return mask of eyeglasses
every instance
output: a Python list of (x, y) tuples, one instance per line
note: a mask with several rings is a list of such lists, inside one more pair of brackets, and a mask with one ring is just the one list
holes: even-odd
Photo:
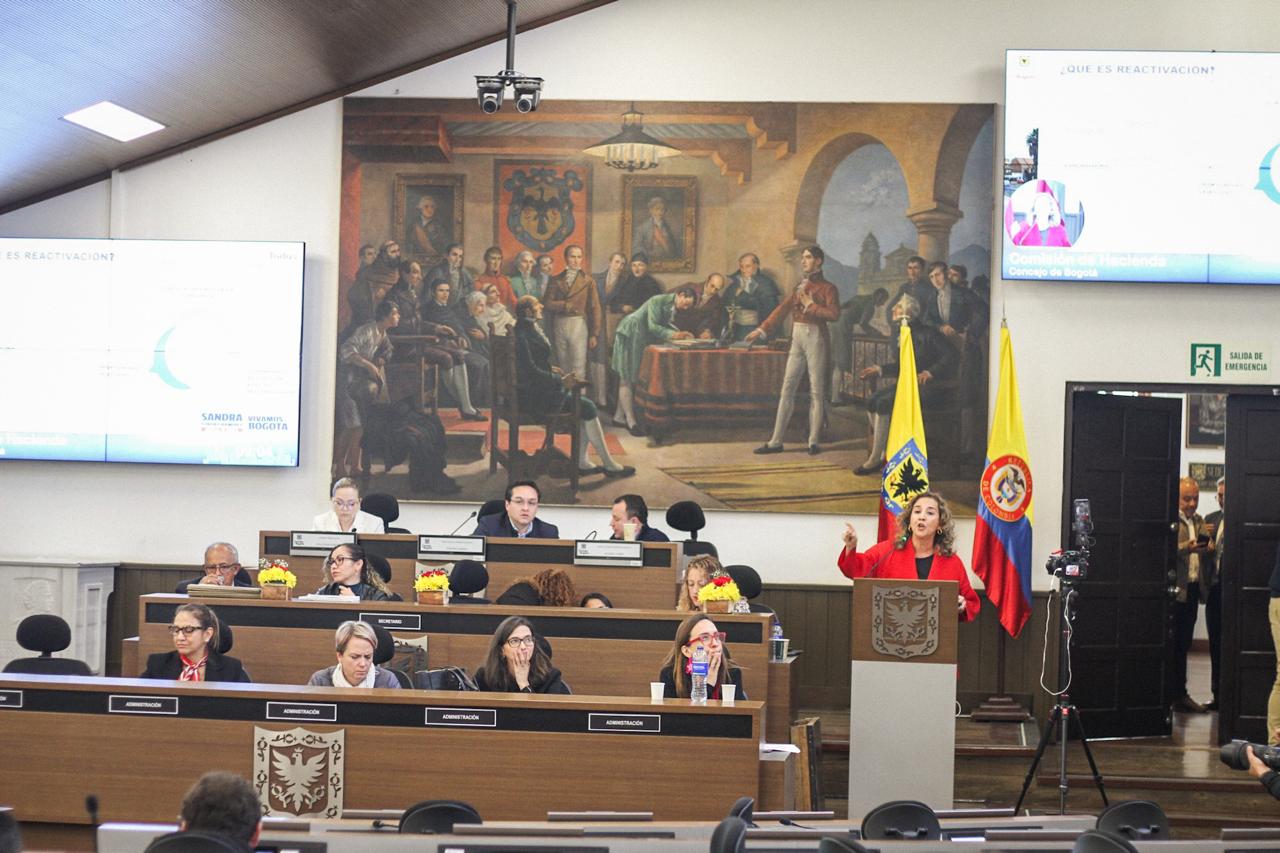
[(507, 645), (512, 648), (518, 648), (524, 646), (531, 647), (535, 645), (535, 639), (531, 636), (518, 637), (512, 636), (506, 642)]
[(330, 568), (334, 566), (348, 561), (353, 563), (358, 561), (358, 558), (347, 555), (340, 555), (338, 556), (326, 559), (324, 564), (326, 568)]
[(333, 501), (334, 506), (345, 510), (356, 509), (359, 505), (359, 501), (355, 500), (346, 501), (335, 499)]
[(727, 636), (725, 632), (710, 632), (691, 636), (688, 645), (698, 644), (702, 645), (723, 644)]
[(223, 563), (211, 565), (205, 565), (202, 567), (205, 572), (213, 572), (211, 571), (224, 572), (233, 569), (239, 569), (242, 564), (236, 563)]
[(206, 630), (198, 626), (186, 626), (170, 625), (167, 629), (171, 635), (175, 636), (180, 633), (185, 636), (189, 637), (196, 632)]

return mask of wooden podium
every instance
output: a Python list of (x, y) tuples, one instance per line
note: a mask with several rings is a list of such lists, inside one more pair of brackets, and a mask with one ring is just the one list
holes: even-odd
[(851, 680), (848, 815), (856, 821), (877, 805), (897, 799), (920, 800), (936, 810), (953, 808), (955, 724), (957, 609), (958, 585), (955, 581), (920, 581), (865, 578), (854, 581), (852, 603)]

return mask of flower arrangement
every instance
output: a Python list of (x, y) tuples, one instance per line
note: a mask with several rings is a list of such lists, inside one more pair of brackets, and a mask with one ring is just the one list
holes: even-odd
[(414, 582), (414, 589), (418, 592), (442, 590), (449, 590), (449, 581), (448, 574), (442, 569), (437, 568), (428, 570), (417, 576)]
[(288, 567), (288, 563), (282, 560), (260, 558), (258, 580), (260, 585), (283, 585), (292, 590), (298, 582), (296, 576)]
[(738, 601), (741, 597), (741, 593), (737, 585), (728, 573), (718, 572), (711, 575), (708, 583), (699, 590), (699, 600), (704, 602), (709, 601)]

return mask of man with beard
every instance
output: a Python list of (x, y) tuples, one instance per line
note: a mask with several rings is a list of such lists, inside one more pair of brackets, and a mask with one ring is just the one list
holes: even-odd
[(469, 372), (476, 374), (478, 379), (487, 376), (488, 363), (486, 359), (469, 351), (468, 337), (461, 318), (450, 306), (451, 299), (449, 282), (439, 279), (431, 288), (427, 299), (420, 305), (421, 319), (421, 334), (437, 335), (441, 340), (439, 348), (450, 355), (449, 370), (441, 369), (441, 379), (458, 403), (460, 414), (463, 420), (479, 421), (486, 419), (472, 405)]
[(755, 253), (745, 253), (739, 259), (739, 270), (731, 275), (724, 298), (733, 328), (733, 341), (741, 341), (775, 310), (781, 300), (779, 288), (774, 280), (760, 270), (760, 260)]
[(472, 274), (463, 266), (464, 250), (461, 243), (453, 243), (448, 246), (444, 257), (439, 264), (429, 270), (424, 278), (430, 291), (438, 281), (446, 281), (450, 286), (450, 305), (461, 317), (462, 311), (459, 307), (463, 296), (475, 289)]
[(726, 287), (726, 278), (718, 273), (711, 273), (701, 287), (701, 293), (695, 306), (677, 316), (675, 324), (678, 329), (689, 332), (696, 338), (706, 340), (719, 340), (725, 328), (727, 316), (723, 301), (723, 293)]
[(794, 408), (794, 400), (801, 377), (807, 372), (810, 390), (808, 452), (812, 456), (820, 452), (819, 441), (825, 413), (824, 376), (828, 366), (829, 344), (828, 324), (838, 319), (840, 309), (837, 289), (822, 274), (825, 253), (816, 244), (802, 251), (800, 263), (803, 277), (793, 292), (753, 331), (745, 337), (748, 342), (764, 338), (780, 327), (789, 315), (793, 320), (790, 345), (773, 433), (766, 443), (753, 451), (756, 455), (782, 452), (784, 436)]
[(636, 228), (633, 235), (633, 246), (636, 250), (645, 252), (653, 260), (679, 260), (682, 256), (682, 243), (677, 229), (673, 229), (666, 220), (667, 202), (661, 195), (655, 195), (648, 200), (646, 207), (650, 216), (641, 222)]
[(491, 246), (484, 252), (485, 272), (474, 280), (474, 287), (476, 291), (484, 292), (487, 286), (492, 285), (497, 288), (502, 303), (510, 310), (514, 310), (515, 297), (510, 280), (501, 271), (503, 259), (502, 249), (498, 246)]
[(410, 250), (415, 253), (430, 256), (443, 255), (446, 251), (452, 231), (437, 219), (438, 203), (434, 195), (425, 194), (418, 201), (418, 216), (410, 229), (411, 246)]
[(339, 334), (339, 340), (345, 340), (357, 327), (373, 321), (375, 309), (398, 280), (401, 255), (400, 246), (393, 240), (383, 242), (371, 264), (361, 267), (354, 284), (347, 294), (347, 299), (351, 312), (349, 321)]
[(543, 282), (536, 269), (537, 263), (533, 253), (526, 250), (519, 253), (516, 260), (516, 273), (509, 279), (513, 294), (517, 300), (522, 296), (529, 295), (541, 298), (543, 290)]
[[(914, 297), (904, 294), (894, 307), (891, 327), (896, 334), (904, 321), (910, 325), (920, 399), (922, 407), (954, 391), (954, 380), (958, 367), (958, 352), (938, 330), (919, 321), (922, 306)], [(854, 471), (860, 475), (876, 474), (884, 470), (888, 428), (897, 388), (889, 384), (878, 389), (867, 401), (871, 438), (867, 460)], [(873, 365), (861, 370), (860, 378), (881, 377), (897, 377), (899, 381), (910, 381), (910, 377), (901, 377), (897, 347), (892, 347), (891, 361), (883, 365)]]
[(568, 245), (564, 251), (566, 269), (551, 279), (544, 294), (543, 304), (550, 323), (555, 355), (555, 362), (560, 369), (583, 380), (587, 377), (587, 352), (598, 345), (603, 324), (601, 307), (596, 286), (590, 274), (583, 269), (585, 258), (584, 250), (579, 245)]

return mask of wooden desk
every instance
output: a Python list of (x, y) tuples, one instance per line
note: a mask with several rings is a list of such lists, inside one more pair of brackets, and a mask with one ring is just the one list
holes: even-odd
[[(756, 796), (762, 704), (754, 702), (696, 707), (676, 700), (656, 703), (621, 698), (282, 687), (255, 685), (200, 685), (133, 679), (0, 675), (0, 696), (8, 707), (0, 712), (0, 738), (5, 744), (5, 770), (0, 775), (0, 802), (13, 806), (24, 822), (85, 824), (84, 795), (99, 794), (102, 820), (172, 821), (187, 788), (208, 768), (225, 769), (253, 779), (256, 728), (285, 732), (299, 725), (318, 733), (345, 731), (344, 808), (403, 808), (422, 799), (451, 798), (470, 802), (488, 819), (543, 819), (548, 810), (651, 810), (661, 819), (717, 820), (739, 796)], [(268, 702), (332, 703), (336, 723), (267, 720)], [(427, 708), (491, 711), (493, 726), (460, 728), (425, 725)], [(135, 709), (159, 699), (177, 706), (174, 714), (107, 712), (127, 697)], [(599, 729), (607, 722), (600, 714), (624, 722), (643, 719), (656, 733)], [(716, 767), (699, 779), (697, 797), (686, 786), (689, 767)]]
[[(490, 576), (489, 597), (495, 598), (516, 580), (548, 568), (563, 568), (569, 572), (579, 593), (603, 592), (618, 608), (673, 609), (676, 603), (681, 555), (680, 543), (644, 543), (642, 568), (573, 566), (573, 540), (488, 538), (485, 564)], [(418, 540), (414, 534), (360, 534), (357, 541), (368, 551), (386, 557), (392, 568), (391, 589), (407, 601), (414, 599), (412, 588)], [(307, 593), (315, 591), (323, 584), (323, 557), (289, 556), (290, 535), (288, 531), (260, 531), (259, 556), (284, 559), (298, 577), (298, 590)]]

